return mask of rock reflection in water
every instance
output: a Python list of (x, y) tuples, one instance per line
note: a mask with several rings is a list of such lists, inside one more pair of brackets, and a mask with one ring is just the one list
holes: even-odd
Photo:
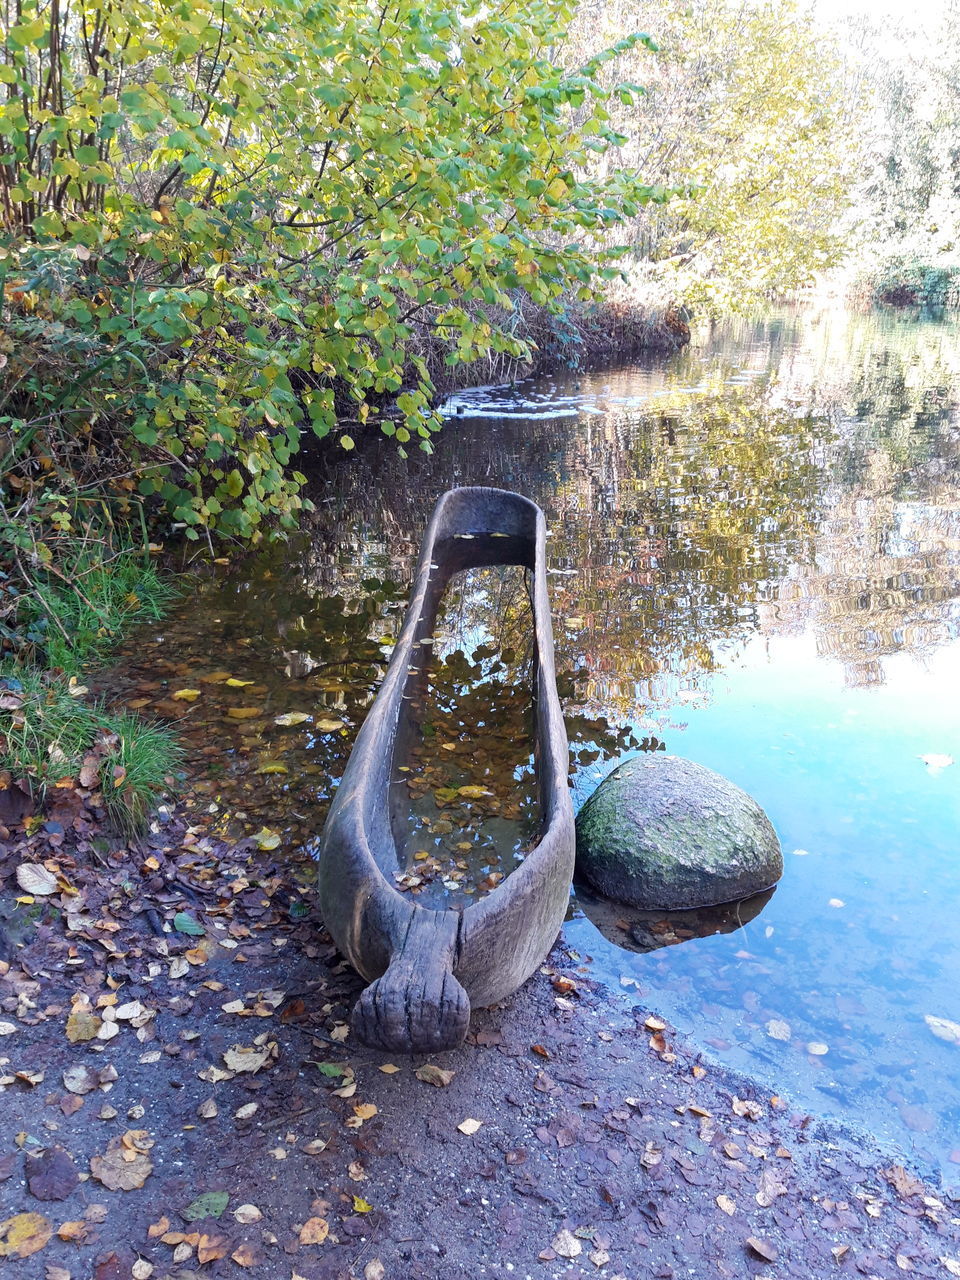
[(741, 901), (684, 911), (645, 910), (617, 902), (598, 895), (582, 884), (576, 884), (576, 906), (608, 941), (625, 950), (642, 954), (688, 941), (692, 939), (732, 933), (756, 919), (774, 895), (776, 886)]

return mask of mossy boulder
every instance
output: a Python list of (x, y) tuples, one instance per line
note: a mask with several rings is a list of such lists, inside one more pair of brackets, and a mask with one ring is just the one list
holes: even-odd
[(603, 895), (640, 907), (677, 910), (711, 906), (748, 897), (772, 886), (783, 874), (782, 852), (773, 826), (757, 802), (723, 776), (690, 761), (656, 752), (632, 758), (613, 770), (584, 805), (577, 819), (577, 871)]

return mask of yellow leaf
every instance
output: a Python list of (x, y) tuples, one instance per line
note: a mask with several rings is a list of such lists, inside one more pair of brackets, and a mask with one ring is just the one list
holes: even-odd
[(301, 1228), (299, 1234), (299, 1243), (304, 1244), (321, 1244), (326, 1239), (329, 1232), (329, 1224), (325, 1219), (318, 1217), (308, 1219)]
[(281, 841), (278, 833), (267, 828), (263, 827), (253, 838), (256, 840), (258, 848), (265, 851), (269, 851), (278, 848)]
[(245, 687), (253, 684), (256, 682), (249, 680), (243, 680), (236, 678), (228, 677), (225, 682), (227, 686), (236, 688)]
[(53, 1229), (50, 1220), (37, 1213), (30, 1212), (18, 1214), (0, 1223), (0, 1257), (15, 1257), (24, 1258), (42, 1249), (50, 1239)]
[(227, 709), (227, 716), (234, 719), (243, 720), (255, 718), (261, 714), (262, 709), (258, 707), (232, 707)]
[(330, 719), (320, 719), (315, 722), (315, 726), (320, 732), (329, 733), (342, 728), (342, 721)]
[(284, 727), (289, 727), (297, 725), (309, 720), (309, 714), (298, 712), (289, 712), (274, 718), (274, 723)]
[(287, 774), (289, 771), (286, 765), (276, 761), (265, 761), (256, 768), (256, 774), (261, 775)]
[(355, 1114), (363, 1121), (369, 1120), (378, 1113), (378, 1109), (376, 1105), (371, 1103), (356, 1104), (353, 1109)]
[(353, 1208), (355, 1213), (368, 1213), (372, 1211), (373, 1207), (370, 1203), (361, 1197), (353, 1195)]
[(457, 795), (467, 799), (477, 799), (492, 796), (493, 792), (488, 789), (481, 786), (473, 785), (459, 787), (457, 790)]
[(385, 1074), (393, 1074), (399, 1072), (400, 1068), (394, 1064), (390, 1063), (382, 1064), (379, 1068), (380, 1071)]
[(195, 689), (184, 688), (173, 693), (171, 697), (175, 700), (181, 700), (189, 702), (194, 702), (201, 696), (201, 690)]

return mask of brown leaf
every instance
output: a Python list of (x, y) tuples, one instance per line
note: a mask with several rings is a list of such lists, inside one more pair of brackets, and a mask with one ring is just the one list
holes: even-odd
[(778, 1197), (787, 1193), (787, 1188), (781, 1180), (777, 1171), (773, 1166), (766, 1165), (761, 1172), (759, 1188), (755, 1198), (757, 1203), (764, 1208), (770, 1207)]
[(94, 1039), (101, 1027), (101, 1020), (87, 1001), (79, 1001), (72, 1009), (66, 1024), (66, 1037), (72, 1043), (87, 1041)]
[(232, 1260), (240, 1266), (246, 1268), (258, 1265), (260, 1261), (260, 1256), (256, 1249), (252, 1244), (246, 1243), (242, 1243), (235, 1249), (231, 1255)]
[(170, 1222), (168, 1217), (164, 1214), (159, 1221), (149, 1226), (147, 1233), (150, 1239), (161, 1237), (166, 1234), (170, 1226)]
[(141, 1188), (154, 1167), (144, 1148), (152, 1144), (147, 1141), (145, 1131), (132, 1129), (120, 1137), (113, 1137), (104, 1155), (91, 1157), (90, 1166), (92, 1175), (110, 1190), (121, 1190), (128, 1191)]
[(50, 1239), (53, 1231), (51, 1222), (45, 1217), (37, 1213), (29, 1212), (19, 1214), (0, 1222), (0, 1258), (7, 1257), (25, 1258), (44, 1248)]
[(80, 1243), (85, 1239), (88, 1233), (88, 1226), (87, 1222), (80, 1220), (66, 1221), (58, 1227), (57, 1234), (60, 1239), (67, 1242)]
[(319, 1217), (312, 1217), (301, 1228), (299, 1234), (299, 1240), (301, 1244), (321, 1244), (326, 1239), (329, 1232), (329, 1225), (326, 1219)]
[(45, 1268), (44, 1280), (71, 1280), (71, 1274), (69, 1270), (54, 1264), (48, 1263)]
[(444, 1087), (449, 1085), (454, 1077), (456, 1071), (443, 1069), (433, 1064), (428, 1063), (416, 1068), (415, 1075), (421, 1081), (439, 1087)]
[(200, 1265), (225, 1257), (229, 1246), (228, 1238), (222, 1235), (201, 1233), (197, 1246), (197, 1256)]
[(902, 1166), (894, 1165), (888, 1169), (882, 1170), (883, 1175), (901, 1196), (907, 1198), (922, 1194), (925, 1188), (921, 1181), (906, 1171)]
[(767, 1262), (772, 1262), (776, 1260), (778, 1252), (775, 1246), (768, 1242), (755, 1237), (748, 1237), (745, 1242), (747, 1247), (763, 1260)]
[(37, 1198), (43, 1201), (59, 1201), (68, 1198), (79, 1183), (79, 1174), (69, 1153), (62, 1147), (57, 1145), (47, 1149), (37, 1156), (28, 1156), (26, 1167), (29, 1191)]

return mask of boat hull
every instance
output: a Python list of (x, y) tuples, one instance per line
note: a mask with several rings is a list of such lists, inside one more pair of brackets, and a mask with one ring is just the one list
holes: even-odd
[[(369, 981), (351, 1018), (355, 1033), (364, 1043), (393, 1052), (430, 1052), (457, 1046), (467, 1033), (471, 1006), (488, 1006), (512, 994), (540, 964), (556, 938), (568, 904), (575, 854), (574, 818), (568, 785), (568, 747), (556, 685), (552, 631), (547, 590), (544, 516), (537, 506), (522, 496), (498, 489), (466, 488), (448, 491), (438, 501), (425, 535), (404, 623), (378, 695), (359, 733), (324, 828), (319, 859), (319, 892), (324, 921), (338, 946), (356, 970)], [(491, 564), (519, 564), (530, 570), (535, 652), (536, 731), (535, 755), (542, 821), (538, 842), (525, 859), (490, 895), (462, 909), (430, 909), (398, 891), (392, 880), (399, 867), (390, 814), (390, 789), (408, 679), (421, 654), (420, 642), (431, 636), (439, 603), (449, 578), (459, 570)]]

